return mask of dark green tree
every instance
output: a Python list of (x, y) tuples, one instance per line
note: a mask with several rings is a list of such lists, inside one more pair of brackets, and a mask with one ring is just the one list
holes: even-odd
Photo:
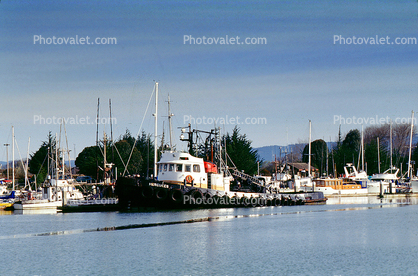
[(360, 131), (356, 129), (349, 131), (346, 135), (340, 147), (338, 147), (334, 150), (333, 155), (335, 162), (337, 173), (337, 175), (344, 173), (344, 167), (346, 163), (353, 163), (355, 166), (358, 159), (358, 155), (360, 150), (361, 138)]
[(154, 158), (154, 144), (152, 140), (151, 141), (151, 136), (150, 134), (146, 134), (144, 130), (142, 133), (137, 139), (136, 147), (141, 155), (143, 160), (140, 170), (140, 174), (146, 176), (150, 176), (148, 175), (152, 174)]
[(97, 146), (90, 146), (92, 147), (88, 147), (84, 148), (82, 152), (80, 152), (75, 161), (75, 165), (79, 168), (80, 173), (85, 175), (90, 176), (95, 179), (97, 178), (98, 166), (96, 165), (101, 164), (103, 164), (103, 156), (100, 154), (96, 154), (100, 151)]
[(43, 141), (39, 149), (33, 154), (31, 154), (29, 164), (29, 172), (36, 175), (37, 183), (39, 184), (44, 182), (46, 178), (48, 171), (47, 165), (48, 163), (48, 152), (55, 153), (55, 140), (50, 131), (48, 135), (47, 141)]
[[(114, 145), (117, 150), (117, 155), (114, 162), (116, 168), (119, 173), (123, 173), (125, 169), (125, 165), (128, 165), (127, 167), (127, 174), (141, 174), (141, 166), (143, 162), (141, 154), (136, 147), (133, 151), (132, 150), (132, 144), (131, 146), (127, 140), (121, 140), (117, 142)], [(129, 158), (131, 151), (132, 155), (130, 161)], [(128, 164), (127, 163), (128, 159), (129, 160)]]
[(380, 172), (382, 172), (390, 167), (390, 164), (388, 155), (388, 151), (384, 144), (379, 141), (379, 150), (378, 152), (377, 143), (377, 139), (374, 139), (365, 145), (365, 159), (367, 162), (367, 171), (368, 175), (373, 175), (371, 174), (379, 173), (379, 153), (380, 155)]
[[(107, 142), (107, 163), (114, 163), (114, 168), (116, 168), (119, 175), (123, 173), (125, 169), (125, 166), (128, 162), (127, 174), (139, 174), (147, 177), (148, 167), (153, 167), (153, 160), (154, 156), (153, 151), (153, 144), (150, 139), (150, 135), (147, 135), (144, 131), (136, 140), (127, 129), (125, 133), (115, 143)], [(99, 173), (99, 181), (103, 176), (103, 172), (98, 167), (103, 168), (103, 143), (99, 147), (95, 146), (87, 147), (80, 153), (76, 159), (76, 165), (79, 169), (80, 173), (96, 178)], [(131, 159), (127, 162), (132, 151)], [(131, 151), (135, 144), (135, 150)], [(113, 149), (113, 154), (108, 154), (112, 151)]]
[(257, 174), (257, 162), (261, 161), (256, 150), (251, 147), (252, 141), (248, 140), (245, 134), (239, 134), (240, 129), (236, 125), (233, 130), (232, 134), (227, 133), (222, 140), (225, 141), (226, 146), (226, 150), (229, 156), (237, 167), (237, 169), (243, 171), (248, 174)]
[[(321, 175), (326, 172), (326, 161), (328, 149), (327, 145), (325, 141), (321, 139), (320, 139), (313, 141), (311, 144), (311, 163), (313, 167), (317, 168), (320, 172)], [(302, 161), (306, 163), (308, 163), (309, 155), (309, 144), (307, 144), (304, 148)]]

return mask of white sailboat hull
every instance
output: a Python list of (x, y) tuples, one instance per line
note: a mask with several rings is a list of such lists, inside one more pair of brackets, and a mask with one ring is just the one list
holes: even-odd
[(38, 200), (26, 200), (28, 201), (19, 202), (15, 202), (13, 206), (15, 210), (26, 210), (45, 209), (57, 209), (57, 207), (62, 206), (62, 201), (58, 201)]
[(411, 181), (411, 189), (412, 193), (418, 193), (418, 179), (415, 179)]

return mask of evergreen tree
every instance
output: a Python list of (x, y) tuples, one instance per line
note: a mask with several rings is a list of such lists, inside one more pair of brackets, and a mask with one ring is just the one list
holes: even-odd
[[(320, 172), (321, 176), (325, 171), (326, 173), (326, 161), (328, 149), (327, 145), (325, 141), (321, 139), (320, 139), (313, 141), (311, 144), (311, 163), (313, 167), (317, 168)], [(309, 159), (309, 144), (308, 144), (304, 147), (303, 154), (303, 159), (302, 157), (303, 162), (308, 163)]]
[(29, 172), (37, 176), (37, 184), (42, 183), (45, 181), (48, 171), (47, 165), (48, 163), (48, 152), (55, 153), (55, 146), (56, 144), (55, 139), (50, 132), (49, 132), (47, 141), (43, 141), (39, 149), (35, 153), (30, 156), (29, 167)]
[(227, 133), (222, 139), (226, 144), (226, 150), (229, 156), (232, 160), (236, 166), (238, 170), (243, 171), (248, 174), (257, 174), (257, 162), (261, 161), (256, 150), (251, 147), (252, 141), (248, 140), (245, 134), (239, 134), (240, 129), (236, 125), (233, 130), (232, 134)]
[[(132, 154), (127, 169), (127, 173), (132, 174), (139, 174), (142, 176), (147, 176), (149, 165), (152, 169), (154, 155), (153, 150), (153, 144), (150, 139), (150, 135), (147, 135), (144, 131), (140, 137), (139, 135), (135, 143), (135, 139), (127, 129), (125, 133), (116, 142), (112, 144), (109, 141), (106, 148), (108, 153), (114, 148), (113, 160), (112, 161), (108, 154), (107, 161), (109, 163), (114, 163), (114, 168), (117, 168), (118, 175), (121, 175), (124, 171), (130, 155)], [(98, 167), (103, 168), (103, 144), (99, 147), (95, 146), (87, 147), (80, 153), (76, 159), (76, 165), (79, 169), (80, 173), (90, 176), (93, 178), (97, 178), (97, 174), (99, 174), (99, 181), (103, 176), (103, 172)], [(135, 144), (135, 147), (133, 151), (132, 150)]]
[[(90, 176), (94, 179), (98, 178), (97, 177), (98, 169), (98, 164), (103, 164), (103, 156), (100, 154), (96, 154), (101, 151), (99, 150), (97, 146), (90, 146), (92, 147), (88, 147), (84, 148), (82, 152), (80, 152), (75, 161), (75, 165), (79, 168), (79, 173), (85, 175)], [(100, 175), (99, 173), (99, 177), (100, 179)]]

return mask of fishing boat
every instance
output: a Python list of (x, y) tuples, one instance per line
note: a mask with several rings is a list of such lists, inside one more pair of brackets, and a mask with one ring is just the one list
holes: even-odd
[[(143, 207), (172, 209), (179, 208), (208, 208), (248, 206), (268, 206), (289, 205), (309, 203), (325, 203), (326, 199), (321, 192), (313, 192), (284, 194), (270, 191), (263, 180), (240, 171), (234, 166), (227, 166), (227, 154), (220, 138), (220, 128), (216, 128), (209, 131), (205, 131), (193, 129), (188, 124), (188, 131), (182, 127), (181, 141), (188, 141), (188, 152), (167, 150), (163, 152), (158, 162), (157, 141), (158, 82), (155, 86), (156, 95), (155, 102), (154, 165), (155, 177), (148, 179), (142, 176), (129, 176), (119, 177), (116, 182), (115, 191), (119, 199), (119, 205), (123, 208)], [(198, 138), (207, 145), (201, 154), (204, 158), (196, 156), (197, 142)], [(208, 135), (205, 139), (202, 134)]]

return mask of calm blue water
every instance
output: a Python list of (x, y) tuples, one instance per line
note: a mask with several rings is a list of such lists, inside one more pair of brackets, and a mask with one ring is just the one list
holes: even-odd
[[(418, 275), (418, 205), (394, 204), (341, 204), (334, 205), (250, 208), (141, 213), (89, 213), (18, 215), (5, 212), (0, 213), (0, 247), (2, 254), (0, 275), (7, 275)], [(210, 221), (108, 231), (97, 231), (98, 228), (144, 224), (181, 221), (212, 217)]]

